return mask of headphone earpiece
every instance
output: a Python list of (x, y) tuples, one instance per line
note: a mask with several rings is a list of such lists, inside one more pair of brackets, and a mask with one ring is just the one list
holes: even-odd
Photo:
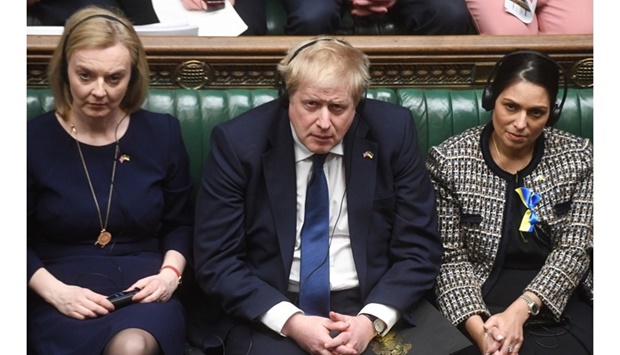
[(558, 121), (565, 101), (567, 96), (568, 85), (565, 71), (556, 61), (549, 57), (538, 52), (529, 50), (520, 50), (507, 54), (495, 64), (486, 82), (485, 87), (482, 93), (481, 102), (481, 107), (487, 111), (490, 111), (494, 109), (496, 97), (491, 80), (494, 79), (496, 73), (499, 69), (506, 58), (516, 55), (529, 54), (538, 56), (547, 60), (556, 66), (561, 73), (561, 77), (563, 77), (563, 95), (560, 102), (556, 101), (553, 107), (551, 108), (548, 121), (548, 125), (553, 125)]
[(366, 101), (367, 95), (367, 89), (363, 94), (358, 103), (356, 107), (356, 111), (359, 113), (361, 113), (364, 109)]
[(491, 88), (488, 82), (484, 89), (482, 94), (481, 103), (482, 107), (487, 111), (491, 111), (494, 107), (494, 96)]
[(562, 107), (556, 102), (550, 113), (548, 121), (549, 123), (549, 125), (553, 125), (559, 120), (562, 109)]
[(281, 80), (279, 85), (278, 94), (279, 101), (282, 108), (288, 108), (290, 102), (289, 101), (288, 91), (286, 89), (286, 85), (284, 81), (285, 80)]
[[(278, 97), (281, 107), (287, 110), (290, 102), (288, 91), (286, 87), (286, 83), (282, 77), (279, 82)], [(291, 63), (299, 54), (301, 52), (305, 49), (316, 44), (317, 43), (323, 41), (336, 41), (349, 46), (348, 43), (338, 39), (326, 38), (321, 38), (307, 43), (296, 50), (292, 55), (287, 64), (287, 65)], [(358, 112), (362, 110), (364, 106), (367, 92), (365, 91), (356, 108)]]

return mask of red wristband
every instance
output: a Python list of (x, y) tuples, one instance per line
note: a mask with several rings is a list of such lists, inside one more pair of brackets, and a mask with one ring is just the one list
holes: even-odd
[(172, 270), (177, 275), (178, 279), (178, 283), (180, 284), (182, 280), (182, 273), (175, 267), (170, 265), (166, 265), (162, 267), (161, 267), (160, 271), (167, 268), (168, 269)]

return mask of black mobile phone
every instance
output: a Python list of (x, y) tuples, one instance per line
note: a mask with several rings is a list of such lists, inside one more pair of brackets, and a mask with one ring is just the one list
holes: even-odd
[(140, 291), (141, 290), (136, 288), (136, 289), (128, 291), (123, 291), (115, 293), (107, 297), (110, 302), (114, 305), (115, 309), (119, 309), (120, 308), (128, 305), (132, 303), (132, 299), (133, 295), (134, 295)]
[(225, 0), (203, 0), (207, 5), (207, 10), (205, 11), (210, 12), (217, 11), (223, 9), (225, 6)]

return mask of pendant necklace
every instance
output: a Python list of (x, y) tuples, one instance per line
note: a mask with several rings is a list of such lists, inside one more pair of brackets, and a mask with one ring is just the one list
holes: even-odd
[(108, 197), (105, 221), (102, 219), (101, 211), (94, 189), (86, 163), (83, 155), (78, 137), (78, 132), (75, 126), (71, 122), (70, 127), (72, 132), (75, 136), (77, 147), (83, 167), (91, 192), (97, 210), (101, 231), (94, 245), (101, 245), (101, 248), (105, 247), (112, 239), (111, 233), (106, 230), (108, 223), (112, 198), (117, 161), (119, 150), (119, 144), (117, 136), (117, 130), (121, 123), (127, 115), (125, 115), (117, 124), (114, 132), (115, 138), (115, 147), (113, 163), (110, 186)]
[[(510, 171), (508, 171), (504, 165), (504, 161), (503, 156), (499, 150), (494, 137), (494, 136), (493, 132), (491, 135), (492, 142), (493, 144), (499, 160), (498, 165), (503, 170), (510, 173)], [(518, 169), (517, 169), (515, 173), (521, 170), (528, 165), (531, 159), (533, 152), (530, 154), (530, 158), (526, 160), (525, 164), (524, 164)]]
[[(498, 164), (502, 169), (508, 172), (510, 172), (503, 166), (502, 166), (504, 162), (503, 157), (499, 150), (494, 137), (494, 136), (493, 132), (491, 136), (492, 140), (492, 141), (500, 162)], [(521, 238), (525, 243), (529, 243), (529, 240), (519, 229), (519, 233)], [(526, 162), (521, 168), (517, 169), (517, 172), (524, 168), (524, 167), (528, 165), (531, 159), (531, 155), (530, 158)], [(532, 154), (533, 156), (533, 151)]]

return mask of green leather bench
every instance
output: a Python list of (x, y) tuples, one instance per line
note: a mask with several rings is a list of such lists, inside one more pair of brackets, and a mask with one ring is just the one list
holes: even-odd
[[(224, 89), (202, 90), (168, 89), (151, 89), (143, 106), (146, 109), (158, 112), (166, 112), (178, 117), (182, 124), (184, 138), (190, 157), (193, 177), (198, 181), (204, 161), (210, 150), (209, 144), (210, 132), (214, 125), (232, 118), (252, 108), (277, 97), (277, 89)], [(469, 89), (408, 89), (369, 89), (367, 96), (410, 108), (416, 123), (421, 151), (425, 156), (431, 146), (439, 144), (449, 137), (463, 131), (467, 128), (488, 122), (491, 114), (480, 107), (481, 90)], [(557, 127), (583, 137), (593, 139), (593, 88), (571, 88), (568, 92), (566, 101)], [(31, 118), (53, 108), (53, 98), (50, 89), (27, 89), (27, 117)]]
[[(143, 108), (154, 111), (170, 113), (181, 121), (184, 140), (188, 150), (193, 177), (197, 183), (200, 178), (203, 163), (210, 150), (209, 141), (212, 128), (217, 124), (230, 119), (254, 107), (277, 97), (277, 89), (222, 89), (218, 90), (150, 89)], [(488, 122), (491, 115), (480, 107), (481, 89), (384, 89), (369, 89), (367, 96), (401, 105), (410, 109), (416, 123), (421, 151), (425, 156), (431, 146), (436, 145), (453, 135), (457, 134), (470, 127)], [(593, 139), (593, 88), (575, 88), (569, 90), (562, 114), (557, 127), (575, 134)], [(54, 108), (54, 102), (50, 89), (27, 89), (27, 118), (31, 118)], [(190, 315), (192, 306), (199, 310), (200, 306), (194, 295), (196, 284), (185, 282), (180, 295), (185, 301)], [(203, 355), (202, 351), (188, 344), (184, 355)], [(188, 271), (187, 280), (191, 279), (191, 271)]]

